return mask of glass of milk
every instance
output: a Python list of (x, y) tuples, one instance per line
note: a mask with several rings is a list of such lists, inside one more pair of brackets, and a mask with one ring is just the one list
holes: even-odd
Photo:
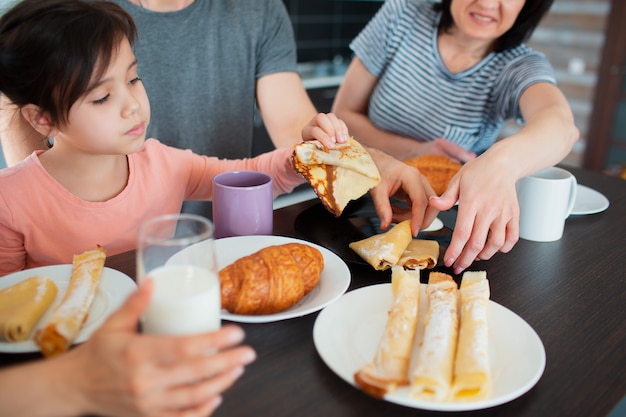
[(200, 333), (219, 329), (221, 322), (220, 316), (221, 308), (220, 287), (214, 250), (213, 225), (207, 218), (191, 214), (176, 214), (156, 217), (146, 221), (140, 226), (137, 253), (137, 278), (140, 283), (149, 278), (154, 281), (154, 289), (150, 303), (142, 317), (142, 329), (144, 333), (180, 335)]

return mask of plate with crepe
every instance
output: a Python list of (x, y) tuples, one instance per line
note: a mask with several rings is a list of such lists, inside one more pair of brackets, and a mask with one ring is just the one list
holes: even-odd
[[(384, 396), (383, 400), (412, 408), (439, 411), (463, 411), (483, 409), (503, 404), (521, 396), (533, 387), (542, 376), (546, 361), (545, 349), (539, 337), (529, 324), (510, 310), (490, 300), (488, 306), (489, 333), (489, 358), (491, 365), (492, 390), (489, 396), (483, 400), (458, 402), (440, 402), (417, 399), (409, 396), (409, 386), (404, 386)], [(391, 284), (379, 284), (361, 288), (347, 293), (320, 313), (315, 322), (313, 333), (315, 347), (322, 359), (332, 371), (348, 383), (356, 387), (354, 380), (354, 374), (372, 359), (375, 353), (387, 319), (389, 309), (393, 300)], [(420, 327), (419, 323), (413, 350), (420, 349)], [(419, 316), (426, 314), (427, 303), (420, 302)], [(421, 284), (421, 299), (426, 299), (426, 284)]]
[[(116, 270), (105, 267), (103, 272), (86, 321), (79, 332), (75, 343), (85, 342), (90, 336), (106, 319), (112, 312), (116, 310), (137, 287), (136, 283), (128, 276)], [(8, 342), (0, 341), (0, 352), (15, 353), (38, 352), (40, 348), (33, 342), (33, 337), (41, 324), (60, 302), (68, 287), (73, 265), (67, 264), (40, 267), (24, 270), (0, 278), (0, 290), (9, 287), (35, 275), (44, 275), (50, 278), (56, 284), (58, 291), (55, 299), (40, 319), (27, 340), (16, 342)]]
[(244, 315), (231, 313), (226, 310), (222, 310), (222, 319), (231, 321), (247, 323), (261, 323), (277, 321), (303, 316), (320, 310), (333, 302), (346, 292), (351, 280), (350, 272), (346, 264), (336, 255), (327, 249), (314, 243), (288, 237), (264, 235), (252, 235), (223, 238), (215, 240), (215, 250), (217, 259), (218, 271), (240, 258), (272, 245), (281, 245), (289, 243), (300, 243), (309, 245), (319, 250), (324, 258), (324, 265), (318, 285), (293, 306), (279, 313), (260, 315)]
[(609, 200), (601, 193), (589, 187), (579, 184), (578, 183), (576, 197), (571, 215), (585, 215), (598, 213), (606, 210), (609, 206)]

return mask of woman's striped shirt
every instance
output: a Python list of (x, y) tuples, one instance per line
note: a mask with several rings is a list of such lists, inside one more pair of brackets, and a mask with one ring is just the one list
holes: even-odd
[(355, 54), (378, 80), (370, 99), (368, 114), (372, 122), (381, 129), (424, 141), (443, 137), (471, 151), (482, 153), (494, 143), (501, 127), (507, 120), (516, 119), (522, 124), (522, 118), (518, 104), (521, 95), (530, 85), (540, 82), (556, 83), (552, 67), (545, 56), (523, 45), (500, 52), (490, 54), (470, 69), (457, 73), (451, 73), (444, 65), (437, 47), (437, 28), (441, 14), (432, 10), (432, 4), (424, 0), (387, 0), (376, 15), (350, 45)]

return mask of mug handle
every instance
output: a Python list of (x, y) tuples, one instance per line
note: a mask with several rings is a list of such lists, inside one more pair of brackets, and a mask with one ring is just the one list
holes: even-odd
[(577, 192), (577, 181), (575, 176), (571, 174), (570, 181), (570, 191), (567, 209), (565, 214), (565, 218), (567, 218), (571, 213), (573, 209), (576, 200)]

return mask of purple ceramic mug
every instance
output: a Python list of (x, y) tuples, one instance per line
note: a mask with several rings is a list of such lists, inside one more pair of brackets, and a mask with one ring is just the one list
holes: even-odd
[(244, 170), (238, 171), (224, 172), (213, 177), (213, 199), (212, 203), (214, 231), (215, 238), (246, 235), (271, 235), (273, 230), (273, 188), (271, 176), (261, 172)]

